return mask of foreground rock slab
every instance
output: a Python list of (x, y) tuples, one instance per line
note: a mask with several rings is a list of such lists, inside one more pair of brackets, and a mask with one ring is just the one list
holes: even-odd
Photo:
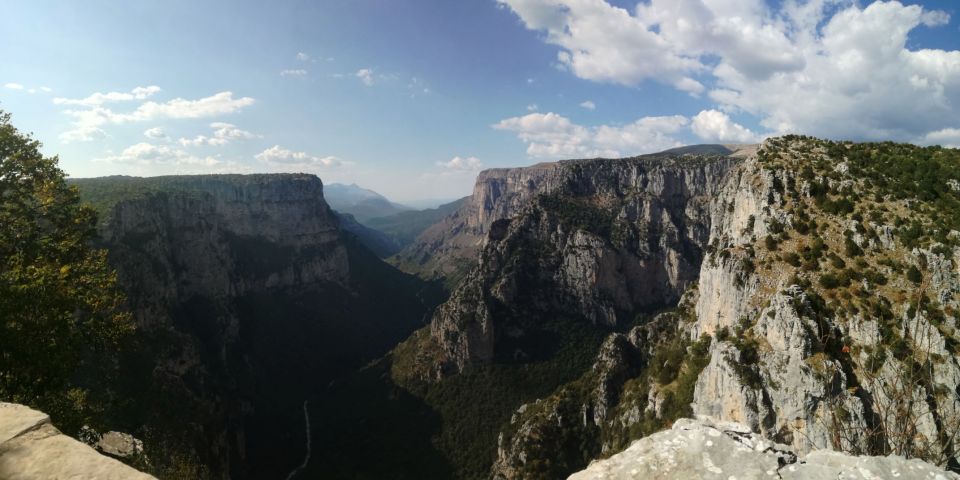
[(767, 479), (841, 479), (954, 480), (960, 476), (919, 460), (908, 460), (898, 456), (878, 457), (858, 457), (831, 451), (814, 451), (804, 457), (799, 457), (786, 446), (769, 441), (750, 431), (748, 427), (737, 423), (715, 421), (702, 417), (696, 420), (682, 419), (677, 421), (672, 429), (655, 434), (637, 441), (624, 451), (607, 459), (594, 462), (586, 469), (571, 476), (569, 480), (674, 479), (711, 479), (734, 480)]
[(155, 480), (155, 477), (140, 472), (116, 460), (100, 454), (90, 447), (63, 434), (50, 423), (50, 418), (45, 414), (18, 404), (0, 403), (0, 479), (9, 480), (69, 479), (74, 480)]

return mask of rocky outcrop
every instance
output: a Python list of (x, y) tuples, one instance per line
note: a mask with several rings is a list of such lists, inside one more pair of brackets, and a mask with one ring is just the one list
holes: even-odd
[[(456, 238), (484, 245), (477, 264), (432, 319), (431, 332), (445, 354), (444, 362), (455, 372), (470, 364), (490, 362), (498, 353), (498, 341), (523, 337), (535, 319), (550, 316), (577, 319), (612, 328), (640, 311), (676, 302), (689, 285), (696, 281), (710, 230), (709, 207), (728, 171), (741, 160), (730, 156), (707, 157), (662, 155), (616, 160), (573, 161), (486, 174), (478, 183), (474, 201), (460, 210), (469, 233)], [(503, 353), (516, 356), (525, 352), (513, 349)], [(489, 233), (482, 241), (476, 239), (480, 232)]]
[(671, 429), (639, 440), (622, 452), (607, 459), (594, 462), (587, 469), (569, 476), (570, 480), (615, 480), (640, 478), (685, 479), (693, 478), (710, 479), (821, 479), (825, 478), (926, 480), (931, 479), (960, 479), (960, 476), (920, 460), (909, 460), (896, 456), (877, 457), (863, 456), (858, 457), (836, 452), (819, 450), (802, 455), (787, 446), (764, 438), (745, 425), (702, 417), (696, 420), (684, 419), (676, 422)]
[[(906, 248), (877, 213), (872, 223), (835, 214), (823, 190), (846, 189), (865, 196), (868, 186), (842, 168), (818, 176), (809, 165), (826, 154), (826, 147), (813, 147), (802, 141), (771, 140), (760, 147), (760, 153), (732, 170), (712, 209), (711, 248), (700, 271), (696, 322), (690, 330), (691, 337), (714, 334), (711, 359), (697, 381), (693, 412), (739, 422), (802, 453), (817, 449), (833, 449), (852, 452), (892, 452), (927, 458), (942, 465), (957, 461), (956, 427), (960, 425), (956, 379), (960, 371), (956, 350), (946, 346), (956, 342), (957, 269), (954, 249), (935, 244), (928, 249)], [(923, 272), (922, 292), (902, 275), (911, 264)], [(793, 168), (770, 168), (775, 160), (788, 160)], [(901, 208), (896, 202), (887, 201), (882, 208)], [(927, 321), (929, 315), (937, 317), (938, 327)], [(871, 209), (867, 201), (855, 208)], [(820, 192), (810, 193), (813, 184)]]
[(147, 480), (155, 477), (140, 472), (116, 460), (100, 454), (91, 447), (60, 433), (51, 423), (48, 415), (22, 405), (0, 402), (0, 478), (11, 480), (71, 479), (82, 480)]

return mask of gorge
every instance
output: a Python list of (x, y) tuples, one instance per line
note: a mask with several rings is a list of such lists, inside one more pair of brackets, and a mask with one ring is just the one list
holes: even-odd
[(138, 328), (135, 346), (122, 355), (118, 393), (123, 401), (100, 421), (144, 440), (144, 455), (131, 463), (161, 478), (267, 478), (563, 478), (671, 426), (693, 429), (683, 417), (734, 423), (801, 456), (830, 449), (857, 455), (899, 455), (956, 470), (960, 438), (960, 370), (956, 313), (960, 303), (960, 200), (955, 186), (960, 160), (955, 150), (895, 144), (853, 144), (788, 135), (756, 145), (700, 145), (632, 158), (577, 160), (481, 172), (472, 196), (392, 258), (381, 262), (324, 202), (322, 181), (312, 175), (226, 175), (145, 178), (111, 177), (70, 181), (101, 214), (97, 238), (116, 270)]

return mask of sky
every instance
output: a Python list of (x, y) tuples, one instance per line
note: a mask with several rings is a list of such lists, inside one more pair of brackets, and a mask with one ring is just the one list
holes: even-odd
[(478, 171), (488, 168), (522, 166), (555, 159), (630, 156), (696, 143), (751, 143), (788, 132), (844, 140), (890, 140), (960, 147), (960, 21), (957, 1), (749, 0), (435, 0), (136, 0), (0, 0), (0, 110), (12, 113), (14, 125), (43, 142), (44, 153), (57, 156), (69, 176), (282, 172), (314, 172), (326, 183), (356, 183), (404, 203), (469, 195)]

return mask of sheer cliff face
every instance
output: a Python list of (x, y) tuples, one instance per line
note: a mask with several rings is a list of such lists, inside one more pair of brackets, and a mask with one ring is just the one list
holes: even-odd
[(574, 161), (520, 169), (485, 172), (478, 181), (474, 199), (460, 213), (465, 231), (455, 241), (469, 241), (482, 248), (478, 263), (433, 317), (431, 333), (443, 351), (446, 371), (461, 370), (470, 364), (491, 362), (498, 356), (523, 356), (529, 354), (516, 344), (536, 328), (536, 318), (550, 317), (578, 318), (609, 329), (631, 320), (636, 313), (675, 302), (696, 278), (710, 231), (709, 206), (727, 172), (740, 160), (732, 157), (654, 156), (633, 159)]
[[(956, 316), (960, 303), (960, 249), (941, 208), (902, 192), (897, 166), (882, 170), (874, 164), (891, 160), (882, 151), (896, 147), (907, 165), (911, 155), (931, 156), (914, 146), (837, 144), (799, 137), (768, 140), (754, 153), (720, 175), (700, 216), (688, 215), (685, 220), (705, 228), (704, 253), (670, 328), (658, 338), (629, 333), (631, 348), (611, 354), (621, 340), (615, 333), (599, 354), (592, 371), (546, 398), (521, 407), (501, 435), (494, 478), (524, 478), (545, 464), (583, 467), (589, 459), (551, 445), (583, 445), (597, 454), (625, 448), (624, 440), (646, 435), (683, 416), (699, 415), (740, 423), (803, 454), (819, 448), (874, 455), (898, 454), (956, 468), (960, 446), (960, 323)], [(955, 189), (942, 178), (940, 205), (952, 205)], [(671, 363), (670, 345), (656, 343), (665, 340), (682, 348), (684, 364)], [(665, 375), (655, 367), (663, 362), (679, 375)], [(588, 257), (604, 250), (599, 243), (579, 255)], [(482, 325), (499, 326), (496, 315), (488, 315)], [(630, 284), (652, 278), (648, 275), (622, 280)]]
[(322, 282), (345, 285), (349, 277), (349, 267), (337, 220), (323, 199), (321, 182), (316, 176), (284, 176), (220, 177), (185, 177), (165, 191), (137, 199), (118, 202), (113, 209), (102, 232), (125, 284), (137, 290), (134, 301), (149, 304), (176, 304), (198, 294), (211, 299), (233, 297), (270, 288)]
[(312, 175), (180, 177), (162, 191), (131, 200), (120, 201), (114, 206), (101, 232), (128, 285), (143, 281), (155, 284), (149, 291), (139, 292), (138, 301), (154, 295), (181, 302), (193, 295), (203, 295), (212, 298), (235, 296), (277, 287), (319, 282), (346, 285), (350, 273), (343, 239), (336, 218), (323, 200), (320, 180)]
[(479, 174), (473, 191), (458, 211), (424, 231), (415, 242), (396, 256), (401, 267), (427, 278), (449, 278), (453, 284), (473, 268), (478, 255), (484, 244), (487, 232), (494, 221), (511, 217), (538, 195), (550, 192), (564, 184), (566, 172), (561, 168), (559, 163), (546, 163), (523, 168), (485, 170)]
[[(695, 323), (689, 328), (692, 337), (730, 332), (736, 338), (713, 342), (710, 361), (697, 382), (692, 412), (739, 422), (804, 452), (824, 448), (866, 453), (892, 452), (925, 458), (942, 465), (954, 460), (960, 450), (955, 433), (960, 425), (960, 349), (945, 348), (957, 341), (957, 320), (952, 314), (960, 303), (960, 274), (957, 248), (935, 242), (926, 248), (908, 248), (891, 235), (894, 216), (877, 214), (870, 220), (827, 213), (816, 213), (817, 230), (807, 233), (804, 205), (814, 204), (811, 184), (832, 184), (834, 189), (848, 188), (866, 198), (873, 197), (860, 180), (847, 175), (842, 157), (833, 160), (838, 176), (803, 178), (796, 169), (773, 169), (769, 162), (754, 158), (741, 166), (716, 200), (711, 240), (714, 248), (701, 267)], [(795, 161), (804, 158), (805, 142), (765, 144), (766, 153)], [(913, 219), (924, 219), (915, 203), (880, 195), (878, 205), (889, 211), (912, 211)], [(924, 282), (913, 283), (903, 276), (908, 266), (927, 271)], [(871, 210), (870, 200), (860, 200), (857, 211)], [(797, 268), (783, 261), (798, 252)], [(769, 236), (777, 240), (778, 247), (759, 241)], [(835, 275), (853, 284), (832, 284)]]
[(140, 349), (128, 359), (126, 386), (139, 408), (129, 423), (147, 426), (160, 436), (152, 444), (170, 444), (195, 456), (217, 476), (236, 478), (270, 478), (284, 475), (303, 459), (302, 403), (342, 373), (381, 355), (421, 325), (425, 308), (417, 294), (424, 285), (386, 265), (340, 229), (337, 219), (324, 200), (322, 183), (315, 175), (230, 175), (128, 180), (150, 192), (117, 202), (108, 213), (101, 234), (140, 327)]

